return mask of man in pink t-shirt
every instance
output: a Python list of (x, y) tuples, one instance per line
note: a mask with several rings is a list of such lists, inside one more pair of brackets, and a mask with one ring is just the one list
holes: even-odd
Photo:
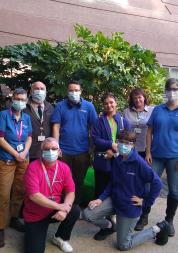
[(65, 163), (57, 160), (60, 152), (58, 143), (55, 138), (48, 137), (42, 144), (42, 158), (34, 161), (29, 165), (24, 177), (25, 189), (26, 189), (25, 204), (23, 212), (26, 227), (25, 238), (25, 253), (44, 253), (47, 230), (50, 223), (59, 221), (60, 224), (56, 233), (52, 240), (52, 242), (65, 252), (72, 252), (73, 248), (68, 241), (70, 238), (73, 227), (80, 214), (80, 210), (78, 206), (74, 205), (73, 206), (75, 187), (71, 174), (70, 169)]

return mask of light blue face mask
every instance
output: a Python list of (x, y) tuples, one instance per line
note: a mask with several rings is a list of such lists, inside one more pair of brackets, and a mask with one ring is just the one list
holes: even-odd
[(123, 143), (119, 143), (118, 146), (118, 150), (120, 155), (128, 155), (131, 151), (133, 147), (132, 145)]
[(53, 162), (57, 160), (58, 158), (58, 149), (56, 150), (49, 149), (51, 150), (43, 150), (42, 155), (42, 156), (44, 159), (45, 160), (49, 162)]
[(74, 91), (72, 92), (68, 92), (68, 99), (75, 104), (79, 103), (80, 102), (80, 98), (81, 92), (79, 91)]
[(32, 100), (37, 103), (43, 103), (46, 97), (46, 90), (33, 90), (32, 95)]
[(26, 108), (26, 102), (25, 101), (17, 100), (13, 100), (12, 102), (12, 106), (16, 111), (20, 111)]

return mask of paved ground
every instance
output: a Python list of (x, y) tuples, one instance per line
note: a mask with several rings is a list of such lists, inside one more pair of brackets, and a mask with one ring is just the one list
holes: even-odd
[[(92, 237), (98, 230), (96, 227), (81, 220), (79, 220), (76, 225), (72, 236), (71, 242), (74, 249), (74, 253), (109, 253), (107, 252), (113, 253), (119, 251), (114, 247), (115, 239), (115, 234), (112, 235), (104, 241), (98, 242), (92, 239)], [(175, 237), (169, 239), (168, 245), (163, 246), (158, 246), (151, 242), (146, 243), (136, 248), (131, 250), (132, 253), (178, 253), (178, 214), (175, 220), (175, 226), (177, 233)], [(23, 253), (23, 234), (17, 232), (12, 229), (8, 228), (6, 231), (6, 246), (0, 249), (0, 253)], [(150, 225), (154, 225), (157, 221), (163, 220), (166, 203), (166, 198), (158, 198), (155, 205), (153, 206), (149, 221)], [(52, 245), (50, 241), (56, 229), (56, 224), (50, 225), (45, 253), (59, 253), (61, 252), (56, 246)]]

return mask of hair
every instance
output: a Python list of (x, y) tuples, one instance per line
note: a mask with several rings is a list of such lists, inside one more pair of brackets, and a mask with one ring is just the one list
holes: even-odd
[(13, 92), (13, 97), (16, 95), (23, 94), (27, 95), (27, 91), (21, 87), (20, 88), (16, 88)]
[(35, 85), (37, 84), (35, 83), (39, 83), (38, 82), (43, 84), (46, 90), (46, 86), (43, 82), (39, 81), (36, 81), (32, 83), (31, 86), (31, 90), (33, 90)]
[(148, 100), (144, 91), (142, 88), (137, 88), (133, 89), (130, 93), (129, 98), (129, 108), (131, 108), (135, 106), (134, 101), (134, 96), (141, 95), (144, 97), (144, 104), (147, 105), (149, 104)]
[(120, 131), (118, 136), (118, 140), (121, 140), (119, 141), (123, 140), (135, 143), (136, 141), (136, 133), (132, 131), (127, 130), (124, 130)]
[(75, 84), (80, 86), (81, 88), (81, 82), (77, 80), (71, 80), (69, 81), (68, 81), (67, 86), (68, 88), (71, 84)]
[(56, 142), (56, 145), (57, 143), (59, 148), (59, 146), (58, 142), (55, 138), (51, 137), (46, 138), (43, 142), (42, 141), (41, 148), (42, 151), (46, 143)]
[(176, 84), (178, 87), (178, 80), (174, 78), (169, 78), (166, 82), (165, 86), (165, 90), (169, 90), (171, 88), (172, 84)]
[(102, 102), (103, 102), (108, 98), (113, 98), (116, 102), (117, 100), (114, 94), (110, 92), (109, 92), (105, 94), (104, 94), (102, 98)]

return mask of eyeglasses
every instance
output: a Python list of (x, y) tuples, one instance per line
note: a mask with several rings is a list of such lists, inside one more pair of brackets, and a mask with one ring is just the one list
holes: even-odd
[(59, 148), (58, 148), (52, 147), (54, 148), (46, 148), (42, 149), (45, 151), (52, 150), (54, 151), (55, 150), (59, 150)]
[(118, 140), (119, 143), (127, 144), (131, 145), (135, 145), (133, 144), (135, 143), (124, 140)]
[(178, 88), (167, 88), (166, 91), (178, 91)]

